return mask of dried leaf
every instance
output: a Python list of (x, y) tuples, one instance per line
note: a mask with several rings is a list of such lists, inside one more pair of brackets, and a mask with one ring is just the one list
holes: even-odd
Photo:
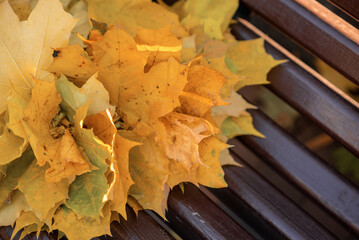
[(19, 216), (22, 211), (27, 211), (31, 210), (31, 209), (26, 200), (23, 193), (19, 191), (15, 191), (11, 198), (8, 202), (3, 203), (1, 207), (0, 208), (0, 226), (12, 226), (18, 218)]
[(40, 167), (33, 162), (19, 180), (18, 185), (19, 190), (23, 192), (28, 203), (31, 206), (32, 210), (40, 220), (46, 219), (48, 213), (57, 203), (62, 201), (68, 198), (68, 191), (71, 180), (65, 179), (55, 183), (50, 182), (46, 181), (45, 174), (47, 166)]
[(77, 45), (73, 45), (63, 48), (54, 50), (54, 57), (53, 61), (47, 69), (50, 72), (56, 73), (60, 74), (61, 73), (73, 79), (74, 84), (79, 87), (80, 87), (94, 74), (99, 70), (98, 64), (93, 63), (87, 53), (80, 46), (76, 44)]
[(172, 34), (169, 26), (161, 29), (155, 30), (142, 28), (138, 28), (136, 35), (134, 39), (137, 45), (137, 50), (150, 53), (147, 61), (147, 65), (145, 67), (145, 71), (158, 63), (168, 60), (171, 57), (175, 58), (179, 63), (181, 60), (181, 51), (182, 47), (181, 45), (181, 41), (179, 40)]
[(27, 21), (20, 22), (7, 1), (0, 3), (0, 22), (2, 22), (0, 29), (0, 37), (1, 41), (0, 48), (0, 73), (2, 77), (0, 82), (2, 86), (0, 89), (0, 112), (4, 111), (7, 105), (6, 100), (11, 90), (10, 83), (20, 88), (30, 89), (33, 85), (33, 78), (38, 79), (44, 79), (50, 74), (42, 69), (46, 67), (52, 62), (52, 49), (66, 46), (71, 30), (76, 22), (71, 15), (64, 12), (59, 1), (53, 0), (40, 0), (35, 8), (30, 15)]
[(82, 123), (86, 115), (88, 107), (88, 103), (76, 110), (76, 113), (74, 118), (75, 124), (74, 134), (77, 144), (81, 146), (92, 164), (99, 169), (78, 176), (74, 182), (70, 185), (69, 194), (69, 199), (66, 203), (66, 205), (75, 211), (79, 215), (95, 218), (99, 216), (104, 203), (102, 200), (109, 186), (108, 186), (105, 174), (108, 166), (106, 161), (111, 159), (110, 147), (106, 145), (95, 136), (92, 130), (86, 129), (83, 128)]
[(22, 154), (25, 149), (27, 142), (22, 138), (15, 135), (11, 130), (6, 127), (5, 128), (3, 133), (0, 137), (0, 149), (2, 149), (2, 151), (0, 151), (0, 165), (4, 165), (9, 163), (16, 159), (17, 158), (21, 157)]
[(203, 139), (199, 145), (199, 151), (200, 155), (203, 165), (200, 165), (197, 170), (197, 175), (198, 183), (202, 184), (202, 185), (214, 188), (218, 188), (227, 187), (227, 184), (224, 179), (224, 172), (221, 166), (219, 159), (220, 153), (224, 150), (228, 148), (228, 145), (224, 143), (213, 136)]
[(54, 220), (53, 228), (58, 229), (66, 234), (66, 237), (70, 240), (87, 240), (99, 236), (107, 234), (107, 235), (111, 235), (110, 226), (110, 221), (111, 213), (109, 210), (103, 217), (99, 217), (95, 219), (89, 219), (85, 218), (79, 219), (75, 212), (68, 208), (62, 206), (56, 214)]
[(115, 137), (114, 154), (115, 154), (114, 161), (114, 169), (116, 174), (114, 183), (112, 196), (111, 209), (120, 213), (126, 220), (126, 207), (128, 192), (130, 188), (134, 183), (130, 175), (129, 170), (129, 151), (134, 147), (139, 145), (139, 143), (128, 140), (124, 138), (117, 134)]
[(222, 100), (220, 93), (222, 88), (226, 81), (224, 76), (219, 72), (203, 66), (199, 65), (194, 65), (189, 68), (188, 77), (188, 83), (186, 84), (180, 97), (181, 106), (185, 113), (194, 116), (201, 117), (211, 109), (212, 107), (222, 105), (228, 104)]
[(0, 205), (2, 205), (5, 201), (17, 187), (19, 179), (24, 173), (33, 161), (35, 158), (31, 150), (27, 150), (21, 157), (8, 164), (6, 168), (6, 175), (2, 180), (0, 183)]
[(246, 112), (237, 117), (229, 117), (224, 120), (221, 125), (222, 133), (226, 137), (230, 138), (241, 135), (252, 135), (260, 137), (264, 137), (263, 135), (254, 128), (252, 121), (252, 117)]
[(159, 5), (149, 0), (120, 0), (122, 1), (114, 0), (88, 0), (89, 7), (88, 10), (90, 18), (97, 20), (95, 21), (103, 22), (109, 25), (119, 24), (124, 29), (133, 36), (139, 27), (150, 29), (158, 29), (163, 28), (170, 24), (172, 33), (179, 37), (186, 35), (186, 32), (180, 24), (178, 18), (175, 14), (168, 11)]
[(264, 40), (259, 38), (254, 40), (240, 41), (235, 45), (230, 48), (227, 53), (225, 60), (226, 64), (230, 71), (246, 78), (235, 85), (234, 90), (236, 91), (241, 88), (248, 85), (263, 84), (269, 83), (267, 80), (267, 73), (274, 67), (287, 60), (274, 60), (272, 56), (266, 53), (264, 47)]
[[(20, 215), (16, 221), (16, 224), (12, 234), (11, 239), (13, 239), (18, 232), (25, 227), (27, 227), (31, 226), (31, 231), (28, 227), (28, 230), (24, 233), (26, 234), (22, 233), (22, 235), (23, 237), (27, 235), (29, 233), (33, 232), (33, 230), (38, 231), (40, 231), (43, 224), (38, 218), (32, 211), (22, 211)], [(21, 236), (20, 239), (22, 239)]]
[(162, 202), (165, 197), (165, 186), (168, 176), (168, 160), (156, 143), (153, 137), (148, 137), (144, 140), (143, 145), (133, 148), (130, 152), (130, 170), (131, 176), (135, 184), (130, 187), (129, 194), (130, 196), (134, 197), (143, 208), (153, 210), (163, 217), (165, 213), (162, 210)]

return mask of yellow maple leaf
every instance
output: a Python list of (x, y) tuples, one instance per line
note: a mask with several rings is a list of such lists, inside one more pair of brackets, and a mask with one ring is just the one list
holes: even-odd
[(185, 113), (194, 116), (201, 117), (211, 109), (212, 107), (222, 105), (228, 104), (222, 100), (221, 95), (221, 89), (226, 82), (225, 78), (220, 72), (216, 71), (204, 66), (200, 65), (194, 65), (189, 68), (188, 77), (188, 83), (186, 84), (180, 97), (181, 106)]
[(3, 133), (0, 137), (0, 149), (2, 149), (0, 152), (0, 165), (4, 165), (8, 163), (21, 156), (26, 146), (25, 140), (22, 138), (15, 135), (9, 128), (5, 127)]
[(200, 141), (205, 138), (213, 134), (213, 126), (204, 119), (174, 112), (160, 119), (164, 126), (164, 128), (161, 132), (159, 127), (158, 130), (158, 135), (156, 136), (156, 140), (161, 149), (167, 156), (169, 163), (169, 174), (167, 184), (172, 188), (179, 183), (187, 181), (197, 184), (196, 173), (197, 169), (202, 163), (198, 150)]
[(134, 147), (139, 145), (139, 143), (132, 141), (126, 139), (117, 134), (116, 134), (115, 138), (114, 151), (115, 156), (114, 157), (114, 168), (116, 175), (114, 184), (113, 188), (111, 204), (111, 210), (117, 211), (119, 213), (126, 219), (126, 205), (128, 198), (127, 199), (129, 189), (134, 183), (130, 175), (129, 170), (129, 151)]
[(19, 190), (24, 193), (26, 199), (32, 210), (40, 220), (46, 219), (48, 213), (57, 203), (65, 200), (68, 196), (68, 191), (70, 183), (74, 180), (64, 179), (60, 181), (55, 183), (46, 181), (45, 174), (47, 167), (45, 166), (41, 167), (37, 165), (33, 162), (19, 180), (18, 185)]
[(169, 25), (171, 26), (171, 30), (178, 38), (187, 34), (180, 24), (177, 15), (168, 11), (159, 5), (149, 0), (88, 0), (89, 7), (88, 10), (90, 18), (94, 19), (100, 22), (103, 22), (109, 25), (119, 24), (125, 30), (132, 35), (135, 35), (138, 27), (141, 27), (151, 29), (159, 29)]
[[(211, 124), (204, 119), (191, 116), (174, 112), (172, 112), (159, 120), (164, 124), (164, 133), (158, 131), (158, 135), (156, 136), (156, 140), (163, 149), (167, 157), (173, 160), (179, 168), (183, 168), (188, 171), (199, 166), (201, 162), (198, 150), (198, 144), (205, 138), (213, 134), (213, 128)], [(170, 187), (174, 187), (171, 183)]]
[(229, 117), (224, 120), (221, 125), (222, 133), (225, 137), (232, 138), (236, 136), (243, 135), (252, 135), (260, 137), (264, 137), (263, 135), (254, 128), (251, 115), (247, 112), (243, 112), (240, 116), (236, 117)]
[(218, 0), (203, 0), (199, 1), (193, 0), (182, 0), (173, 5), (172, 10), (174, 11), (180, 16), (182, 25), (186, 27), (187, 30), (192, 30), (197, 27), (203, 28), (203, 30), (210, 38), (221, 39), (223, 38), (223, 33), (228, 27), (230, 21), (233, 15), (238, 7), (238, 1), (234, 0), (228, 0), (224, 1)]
[[(32, 230), (34, 229), (38, 231), (38, 235), (41, 230), (41, 227), (44, 225), (32, 211), (22, 211), (20, 215), (16, 221), (16, 223), (15, 227), (11, 236), (11, 239), (13, 239), (18, 232), (22, 229), (29, 226), (34, 225), (34, 228), (30, 230)], [(20, 237), (21, 240), (27, 233), (22, 233)], [(32, 231), (28, 232), (29, 233), (34, 231)]]
[(31, 210), (31, 208), (28, 204), (23, 193), (22, 192), (17, 190), (18, 191), (15, 191), (11, 197), (8, 202), (3, 203), (1, 207), (0, 208), (0, 226), (12, 226), (15, 222), (16, 220), (19, 216), (22, 211), (27, 211)]
[(91, 116), (87, 117), (84, 119), (84, 123), (88, 129), (92, 129), (94, 134), (101, 140), (106, 144), (112, 147), (114, 146), (115, 135), (117, 132), (117, 130), (113, 123), (111, 114), (110, 114), (109, 110), (105, 110), (105, 111), (100, 112)]
[(229, 68), (231, 72), (238, 74), (241, 76), (245, 76), (244, 80), (240, 81), (235, 85), (234, 90), (236, 91), (243, 87), (248, 85), (263, 84), (269, 83), (267, 80), (267, 73), (274, 67), (287, 60), (276, 60), (270, 55), (266, 53), (264, 46), (264, 40), (260, 38), (258, 39), (243, 41), (239, 41), (233, 46), (228, 49), (227, 55), (225, 59), (227, 67)]
[(107, 234), (111, 236), (110, 225), (111, 212), (109, 207), (105, 205), (106, 210), (103, 217), (99, 217), (94, 219), (87, 219), (83, 218), (79, 219), (75, 212), (68, 208), (62, 205), (54, 217), (54, 221), (53, 228), (57, 229), (66, 234), (66, 237), (70, 240), (87, 240), (99, 236)]
[(214, 188), (218, 188), (227, 187), (227, 184), (224, 179), (224, 173), (219, 160), (220, 153), (224, 150), (228, 148), (228, 145), (219, 140), (213, 136), (211, 136), (202, 140), (199, 145), (199, 153), (203, 164), (198, 167), (196, 176), (199, 184), (206, 186)]
[(232, 90), (230, 97), (226, 99), (227, 104), (229, 105), (214, 107), (212, 110), (212, 117), (217, 127), (220, 127), (222, 123), (226, 118), (231, 117), (238, 117), (245, 112), (246, 109), (253, 109), (257, 108), (254, 105), (250, 104), (240, 95)]
[(84, 122), (87, 128), (93, 129), (94, 134), (106, 144), (110, 145), (113, 149), (113, 153), (110, 167), (108, 175), (108, 179), (110, 186), (102, 201), (111, 201), (110, 206), (112, 211), (116, 211), (126, 218), (126, 207), (128, 191), (133, 182), (129, 173), (129, 153), (130, 149), (139, 144), (126, 139), (117, 134), (117, 130), (113, 122), (108, 110), (107, 111), (96, 114), (86, 118)]
[(53, 62), (48, 66), (47, 70), (54, 73), (61, 73), (69, 77), (73, 81), (76, 86), (80, 87), (94, 74), (99, 70), (98, 64), (93, 63), (88, 55), (83, 48), (78, 45), (72, 45), (67, 47), (53, 50), (57, 54), (54, 57)]
[(52, 62), (52, 49), (66, 46), (71, 30), (76, 22), (71, 15), (64, 12), (60, 2), (55, 0), (40, 0), (35, 8), (30, 15), (27, 21), (20, 22), (7, 1), (0, 3), (0, 22), (2, 22), (0, 29), (0, 73), (2, 77), (0, 81), (2, 86), (0, 89), (0, 112), (5, 111), (7, 105), (6, 100), (10, 92), (10, 83), (16, 86), (27, 89), (31, 89), (33, 85), (33, 78), (38, 79), (43, 79), (48, 77), (49, 73), (43, 70)]
[(137, 45), (137, 50), (145, 52), (149, 52), (150, 54), (147, 60), (147, 63), (145, 67), (145, 72), (149, 70), (153, 66), (160, 62), (164, 61), (172, 57), (176, 59), (179, 63), (181, 60), (181, 50), (182, 48), (181, 41), (176, 38), (172, 33), (169, 26), (161, 29), (155, 30), (142, 28), (138, 28), (136, 35), (134, 39)]
[(46, 172), (46, 178), (48, 181), (55, 182), (59, 181), (64, 178), (70, 178), (76, 175), (80, 175), (90, 170), (90, 166), (87, 160), (82, 157), (82, 155), (69, 131), (66, 129), (62, 137), (55, 139), (50, 130), (50, 124), (52, 120), (58, 112), (58, 106), (62, 100), (56, 89), (55, 81), (47, 82), (49, 81), (36, 80), (35, 85), (32, 91), (32, 97), (26, 110), (24, 116), (23, 126), (28, 136), (29, 141), (34, 151), (38, 164), (42, 167), (45, 163), (49, 163), (50, 167)]
[(203, 66), (207, 66), (215, 70), (220, 72), (225, 76), (226, 80), (226, 81), (221, 90), (221, 95), (226, 102), (227, 98), (231, 97), (234, 86), (240, 81), (246, 79), (246, 77), (240, 76), (239, 75), (234, 73), (229, 70), (225, 63), (225, 58), (223, 55), (223, 57), (207, 59), (203, 58), (201, 59), (201, 63)]
[(162, 201), (166, 198), (165, 191), (165, 186), (168, 176), (168, 160), (166, 156), (157, 145), (153, 136), (150, 136), (145, 138), (142, 145), (133, 148), (130, 152), (130, 173), (134, 183), (130, 188), (129, 195), (135, 198), (140, 205), (144, 208), (153, 210), (163, 217), (165, 213), (162, 210)]

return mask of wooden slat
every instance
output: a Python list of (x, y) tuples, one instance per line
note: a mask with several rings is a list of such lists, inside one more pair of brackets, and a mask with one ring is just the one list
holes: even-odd
[(359, 190), (351, 184), (340, 175), (327, 165), (317, 156), (287, 133), (273, 121), (267, 117), (259, 110), (249, 110), (253, 118), (255, 127), (266, 137), (265, 139), (251, 136), (245, 136), (237, 138), (269, 164), (308, 194), (339, 219), (358, 234), (359, 232), (359, 206), (358, 202), (359, 196)]
[[(272, 82), (268, 86), (269, 89), (282, 98), (302, 114), (310, 119), (318, 125), (330, 135), (341, 143), (357, 156), (359, 156), (359, 130), (358, 126), (359, 120), (359, 108), (350, 102), (343, 98), (341, 94), (336, 92), (292, 61), (289, 61), (273, 69), (268, 75), (268, 80)], [(246, 40), (255, 38), (258, 36), (240, 23), (232, 26), (232, 32), (237, 38)], [(274, 58), (281, 59), (287, 58), (283, 54), (268, 44), (266, 44), (266, 49)]]
[(148, 215), (144, 212), (140, 211), (137, 218), (133, 210), (127, 207), (126, 212), (127, 210), (127, 222), (121, 216), (121, 223), (115, 222), (111, 223), (111, 232), (114, 237), (104, 236), (100, 238), (104, 240), (109, 240), (142, 239), (151, 239), (166, 240), (173, 239), (166, 230), (165, 230), (160, 226)]
[(357, 0), (328, 0), (332, 3), (344, 11), (348, 14), (353, 17), (358, 21), (359, 21), (359, 1)]
[[(326, 239), (336, 239), (329, 232), (316, 221), (285, 196), (276, 188), (260, 176), (260, 175), (234, 152), (241, 154), (240, 148), (233, 147), (232, 156), (244, 167), (225, 166), (224, 168), (226, 181), (230, 187), (221, 189), (209, 189), (213, 193), (233, 211), (243, 218), (246, 214), (245, 220), (247, 224), (251, 224), (257, 231), (261, 232), (262, 236), (276, 236), (267, 228), (274, 228), (282, 237), (277, 236), (272, 239), (311, 239), (315, 240)], [(238, 146), (238, 140), (232, 138), (230, 145)]]
[(242, 0), (241, 3), (245, 5), (260, 15), (269, 22), (293, 39), (347, 77), (355, 83), (359, 85), (359, 46), (331, 27), (294, 1), (290, 0)]
[(191, 184), (186, 184), (184, 194), (182, 194), (181, 190), (177, 187), (171, 192), (168, 200), (169, 208), (168, 212), (166, 216), (169, 220), (169, 224), (179, 235), (185, 239), (189, 239), (193, 240), (200, 239), (253, 239), (246, 231), (202, 193), (201, 191)]

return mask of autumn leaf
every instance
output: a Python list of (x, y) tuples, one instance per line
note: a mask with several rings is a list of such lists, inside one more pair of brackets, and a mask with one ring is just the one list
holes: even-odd
[(4, 165), (12, 161), (21, 156), (26, 146), (26, 141), (22, 138), (15, 135), (11, 130), (6, 127), (5, 128), (3, 132), (3, 133), (0, 137), (0, 149), (4, 149), (0, 152), (0, 165)]
[(31, 209), (26, 200), (23, 193), (17, 190), (18, 191), (15, 191), (11, 197), (8, 202), (3, 203), (0, 207), (0, 226), (12, 226), (18, 218), (21, 212), (24, 211), (30, 211)]
[(225, 150), (222, 150), (219, 156), (219, 159), (221, 166), (229, 165), (242, 167), (243, 166), (236, 161), (234, 159), (230, 153), (231, 152), (227, 149), (223, 149)]
[(110, 221), (111, 213), (108, 206), (108, 211), (106, 211), (103, 217), (98, 217), (94, 219), (84, 219), (86, 218), (79, 219), (75, 212), (63, 205), (56, 214), (55, 213), (53, 228), (58, 229), (66, 234), (66, 237), (70, 240), (87, 240), (99, 236), (107, 234), (111, 236), (110, 225)]
[(129, 170), (129, 151), (134, 147), (139, 145), (139, 143), (132, 141), (126, 139), (117, 134), (116, 134), (115, 138), (114, 151), (115, 156), (114, 159), (114, 169), (116, 174), (115, 177), (112, 195), (111, 200), (111, 209), (119, 213), (126, 219), (126, 204), (128, 200), (127, 195), (128, 197), (128, 192), (130, 188), (134, 183), (130, 175)]
[(77, 45), (72, 45), (64, 48), (54, 49), (54, 61), (48, 66), (47, 70), (50, 72), (62, 74), (66, 75), (68, 78), (73, 79), (73, 83), (77, 86), (80, 87), (94, 74), (99, 70), (98, 64), (93, 63), (87, 53), (83, 48), (76, 44)]
[(33, 85), (33, 78), (38, 79), (43, 79), (49, 77), (49, 73), (43, 70), (51, 63), (53, 49), (66, 46), (71, 30), (76, 22), (71, 15), (64, 12), (59, 1), (53, 0), (40, 0), (35, 8), (31, 13), (27, 21), (20, 22), (18, 18), (7, 1), (0, 3), (0, 20), (2, 24), (0, 28), (0, 66), (1, 82), (2, 86), (0, 89), (0, 112), (5, 111), (7, 105), (6, 100), (10, 93), (11, 87), (10, 83), (19, 88), (31, 89)]
[(226, 99), (227, 104), (229, 105), (214, 107), (212, 110), (212, 116), (214, 123), (215, 121), (216, 126), (220, 127), (225, 119), (229, 117), (238, 117), (245, 112), (246, 109), (253, 109), (257, 108), (254, 105), (250, 104), (240, 95), (232, 90), (231, 95), (230, 97)]
[[(20, 238), (21, 239), (29, 233), (33, 232), (34, 230), (40, 232), (41, 228), (43, 224), (38, 218), (32, 211), (22, 211), (20, 215), (16, 221), (16, 224), (12, 234), (11, 239), (13, 239), (18, 232), (22, 229), (26, 227), (29, 229), (23, 233), (22, 231)], [(29, 228), (30, 226), (30, 230)]]
[(97, 74), (94, 74), (80, 89), (72, 83), (64, 76), (62, 76), (56, 80), (56, 87), (58, 91), (62, 98), (61, 107), (66, 113), (68, 119), (73, 123), (76, 110), (90, 101), (87, 111), (86, 115), (90, 116), (105, 110), (109, 108), (114, 112), (114, 107), (109, 104), (109, 95), (102, 84), (97, 79)]
[(150, 54), (147, 60), (147, 63), (145, 67), (145, 72), (147, 72), (150, 68), (158, 63), (165, 61), (171, 57), (175, 58), (179, 63), (181, 60), (181, 53), (182, 45), (180, 40), (179, 40), (172, 34), (169, 26), (161, 29), (155, 30), (142, 28), (138, 28), (136, 35), (134, 39), (137, 45), (137, 50), (144, 52), (149, 52)]
[(89, 19), (87, 9), (88, 8), (87, 4), (83, 1), (70, 1), (64, 9), (67, 12), (71, 14), (74, 18), (78, 19), (78, 21), (72, 31), (70, 37), (69, 41), (69, 45), (78, 44), (83, 47), (85, 47), (82, 40), (78, 36), (78, 34), (83, 37), (87, 37), (91, 29), (91, 25)]
[(90, 165), (82, 156), (80, 151), (77, 147), (73, 138), (67, 129), (62, 130), (64, 131), (62, 136), (58, 138), (53, 137), (54, 126), (50, 129), (51, 123), (53, 119), (58, 112), (58, 107), (62, 99), (58, 93), (56, 88), (55, 81), (47, 82), (49, 81), (36, 80), (35, 85), (32, 91), (32, 97), (26, 110), (24, 116), (24, 120), (23, 124), (25, 131), (29, 137), (28, 138), (36, 157), (38, 165), (43, 166), (46, 162), (51, 166), (46, 172), (46, 180), (52, 182), (57, 182), (64, 178), (70, 178), (76, 175), (80, 175), (90, 170)]
[(46, 181), (45, 174), (47, 167), (45, 166), (41, 167), (37, 165), (33, 162), (19, 180), (18, 185), (19, 190), (23, 192), (28, 203), (31, 206), (32, 210), (36, 215), (41, 220), (46, 218), (47, 214), (57, 203), (62, 201), (68, 198), (68, 192), (69, 186), (72, 180), (64, 179), (60, 181), (55, 183)]
[[(63, 75), (62, 77), (56, 80), (56, 86), (61, 96), (62, 100), (61, 104), (67, 116), (72, 116), (74, 128), (73, 131), (73, 135), (77, 145), (82, 148), (86, 156), (84, 156), (95, 168), (92, 167), (92, 171), (88, 172), (76, 177), (75, 181), (69, 186), (69, 198), (66, 202), (66, 205), (76, 212), (78, 215), (92, 217), (98, 217), (104, 204), (102, 200), (104, 195), (107, 191), (108, 187), (107, 181), (105, 175), (108, 165), (105, 160), (111, 160), (111, 147), (105, 144), (95, 136), (92, 130), (83, 128), (83, 122), (86, 117), (88, 110), (92, 103), (89, 102), (89, 99), (83, 89), (77, 87), (67, 80)], [(100, 90), (97, 94), (101, 95)]]
[(237, 44), (228, 49), (227, 55), (225, 59), (227, 67), (229, 68), (231, 72), (235, 73), (241, 76), (245, 76), (246, 78), (235, 85), (234, 90), (236, 91), (241, 88), (247, 85), (264, 84), (269, 83), (267, 80), (267, 73), (274, 67), (287, 60), (274, 60), (272, 56), (266, 53), (264, 47), (264, 39), (258, 39), (243, 41), (238, 41)]
[(180, 1), (183, 2), (182, 6), (180, 4), (179, 2), (177, 6), (181, 6), (181, 8), (175, 9), (181, 16), (181, 21), (182, 25), (186, 27), (187, 31), (197, 27), (201, 27), (206, 34), (211, 38), (218, 39), (223, 39), (223, 33), (228, 27), (230, 21), (235, 12), (238, 7), (238, 1), (234, 0), (228, 0), (224, 1), (216, 0), (204, 0), (202, 1), (190, 0), (187, 1)]
[(224, 150), (228, 148), (228, 145), (219, 140), (213, 136), (206, 138), (200, 142), (199, 147), (199, 152), (201, 160), (203, 164), (198, 167), (197, 171), (197, 175), (198, 183), (202, 184), (202, 185), (214, 188), (220, 188), (227, 187), (227, 184), (224, 179), (224, 172), (221, 166), (219, 159), (220, 153)]
[(196, 172), (198, 167), (202, 164), (198, 150), (200, 142), (205, 138), (213, 134), (213, 126), (204, 119), (178, 113), (172, 113), (161, 119), (165, 127), (164, 131), (157, 136), (156, 140), (166, 155), (169, 160), (169, 175), (167, 183), (171, 189), (180, 182), (190, 182), (197, 184)]
[(225, 77), (219, 72), (203, 66), (199, 65), (194, 65), (189, 68), (188, 77), (188, 83), (186, 84), (180, 97), (181, 106), (185, 113), (194, 116), (201, 117), (211, 109), (212, 107), (222, 105), (228, 104), (222, 100), (221, 95), (221, 89), (226, 82)]
[(156, 144), (154, 137), (148, 137), (144, 140), (143, 144), (134, 148), (130, 152), (130, 173), (135, 185), (130, 186), (129, 195), (134, 197), (143, 208), (153, 210), (163, 217), (165, 213), (162, 210), (162, 202), (165, 197), (165, 184), (167, 180), (169, 172), (168, 171), (168, 160), (166, 156)]
[[(201, 163), (198, 148), (198, 144), (205, 138), (213, 134), (213, 128), (210, 123), (203, 119), (179, 113), (172, 113), (160, 119), (164, 126), (166, 131), (157, 135), (156, 140), (163, 149), (168, 158), (174, 160), (178, 168), (183, 168), (187, 171), (198, 167)], [(175, 185), (171, 184), (169, 185), (172, 187)]]
[(172, 33), (179, 37), (186, 35), (186, 32), (180, 24), (177, 15), (168, 11), (159, 5), (149, 0), (124, 0), (120, 1), (116, 0), (88, 0), (89, 9), (88, 7), (89, 17), (98, 21), (111, 25), (119, 24), (124, 29), (133, 36), (139, 27), (150, 29), (159, 29), (170, 25)]
[(225, 58), (223, 55), (223, 57), (208, 59), (202, 58), (201, 60), (201, 64), (205, 66), (209, 67), (217, 71), (218, 71), (224, 75), (226, 79), (226, 81), (221, 90), (221, 94), (222, 98), (226, 101), (226, 99), (231, 97), (232, 95), (232, 91), (234, 91), (234, 86), (238, 84), (237, 83), (247, 78), (245, 76), (241, 76), (237, 74), (230, 71), (227, 66), (225, 62)]
[[(99, 79), (104, 85), (109, 92), (112, 104), (117, 105), (118, 110), (123, 117), (126, 128), (130, 127), (135, 128), (135, 132), (147, 135), (153, 131), (152, 126), (159, 117), (163, 116), (172, 111), (176, 107), (180, 105), (178, 97), (186, 83), (187, 67), (180, 65), (175, 59), (170, 58), (166, 61), (161, 62), (154, 66), (146, 73), (144, 73), (144, 68), (147, 62), (147, 58), (148, 54), (138, 51), (135, 42), (132, 37), (122, 30), (117, 27), (111, 27), (102, 38), (93, 44), (94, 61), (99, 65), (104, 67), (99, 71)], [(156, 79), (156, 81), (151, 81), (151, 79)]]
[(229, 117), (224, 120), (221, 125), (222, 133), (226, 137), (230, 138), (241, 135), (252, 135), (260, 137), (264, 137), (262, 134), (255, 129), (252, 122), (252, 118), (249, 113), (245, 112), (238, 117)]
[(24, 173), (33, 161), (35, 158), (32, 151), (27, 149), (21, 157), (6, 165), (6, 173), (4, 177), (0, 182), (0, 205), (2, 205), (6, 200), (13, 192), (16, 188), (18, 184), (18, 182), (20, 178)]
[(66, 205), (78, 214), (82, 216), (93, 217), (95, 218), (99, 216), (102, 208), (104, 206), (103, 197), (109, 188), (105, 174), (108, 166), (106, 160), (111, 160), (111, 152), (110, 147), (106, 145), (95, 136), (92, 130), (84, 129), (82, 125), (83, 120), (86, 116), (88, 105), (87, 103), (76, 110), (74, 118), (75, 121), (74, 134), (77, 144), (82, 147), (91, 163), (99, 169), (77, 176), (76, 179), (70, 186), (69, 191), (69, 198), (66, 203)]
[(52, 120), (58, 112), (58, 106), (61, 102), (61, 98), (58, 93), (54, 81), (49, 82), (40, 80), (35, 80), (35, 86), (32, 91), (32, 97), (24, 113), (23, 126), (29, 141), (33, 149), (39, 165), (42, 166), (47, 162), (51, 163), (55, 156), (58, 141), (53, 138), (50, 132), (50, 124)]

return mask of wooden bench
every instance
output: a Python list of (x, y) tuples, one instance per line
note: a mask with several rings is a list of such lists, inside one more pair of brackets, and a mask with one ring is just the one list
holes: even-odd
[[(236, 146), (230, 150), (234, 157), (244, 167), (225, 166), (225, 174), (229, 187), (224, 189), (197, 188), (189, 184), (185, 185), (185, 195), (177, 187), (173, 190), (169, 198), (168, 223), (149, 211), (141, 211), (138, 217), (128, 208), (128, 221), (112, 224), (113, 237), (104, 236), (100, 239), (200, 239), (352, 239), (359, 236), (359, 189), (340, 174), (258, 109), (249, 111), (253, 117), (256, 128), (265, 135), (265, 139), (249, 136), (232, 139), (229, 143)], [(297, 61), (290, 60), (272, 70), (267, 77), (272, 82), (267, 88), (285, 101), (354, 154), (359, 157), (359, 105), (347, 97), (320, 77), (315, 77)], [(241, 0), (242, 7), (248, 10), (248, 17), (259, 16), (287, 36), (343, 74), (354, 83), (359, 84), (359, 46), (292, 0)], [(355, 18), (359, 18), (359, 1), (351, 0), (330, 0)], [(233, 32), (237, 39), (250, 39), (258, 37), (247, 25), (239, 23), (232, 26)], [(289, 58), (267, 42), (266, 49), (275, 59)], [(259, 162), (280, 180), (268, 176), (261, 168), (253, 167), (255, 161)], [(9, 239), (11, 228), (1, 228), (0, 239)], [(244, 97), (251, 101), (250, 86), (240, 91)], [(41, 239), (57, 239), (54, 235), (41, 234)], [(292, 190), (285, 192), (278, 182), (283, 182)], [(315, 208), (305, 208), (303, 201)], [(316, 209), (324, 214), (319, 214), (309, 209)], [(294, 195), (298, 195), (303, 200), (301, 203)], [(25, 239), (36, 239), (33, 234)]]

